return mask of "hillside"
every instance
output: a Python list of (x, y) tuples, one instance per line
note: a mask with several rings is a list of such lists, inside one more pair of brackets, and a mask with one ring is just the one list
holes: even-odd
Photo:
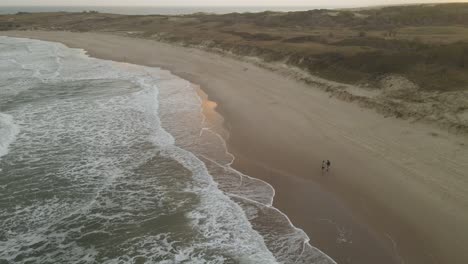
[[(283, 13), (273, 12), (215, 15), (202, 13), (179, 16), (165, 16), (161, 15), (137, 16), (102, 14), (95, 12), (71, 13), (41, 13), (35, 14), (21, 13), (14, 15), (0, 16), (0, 30), (56, 30), (109, 32), (128, 36), (152, 39), (237, 55), (260, 58), (266, 62), (275, 62), (295, 67), (311, 75), (296, 72), (294, 76), (315, 84), (320, 83), (322, 88), (345, 100), (358, 101), (361, 105), (375, 109), (385, 115), (435, 122), (456, 132), (468, 132), (468, 4), (395, 6), (371, 9), (349, 10), (317, 10)], [(361, 87), (357, 89), (317, 79), (312, 76)]]

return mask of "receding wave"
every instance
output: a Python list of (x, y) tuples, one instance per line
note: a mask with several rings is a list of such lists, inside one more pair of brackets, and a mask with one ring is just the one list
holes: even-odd
[(6, 114), (0, 113), (0, 158), (8, 153), (8, 149), (10, 144), (15, 140), (16, 136), (19, 132), (19, 127), (14, 122), (12, 116)]

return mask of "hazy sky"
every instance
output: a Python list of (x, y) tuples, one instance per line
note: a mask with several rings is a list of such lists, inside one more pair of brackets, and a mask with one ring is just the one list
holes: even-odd
[[(10, 5), (14, 6), (23, 5), (28, 5), (39, 6), (46, 5), (67, 6), (65, 5), (78, 6), (100, 5), (109, 6), (119, 5), (130, 6), (136, 5), (157, 6), (358, 6), (377, 5), (400, 4), (405, 4), (419, 2), (433, 3), (440, 2), (446, 2), (448, 1), (434, 0), (419, 1), (417, 0), (0, 0), (0, 5)], [(468, 2), (468, 0), (453, 0), (450, 2)]]

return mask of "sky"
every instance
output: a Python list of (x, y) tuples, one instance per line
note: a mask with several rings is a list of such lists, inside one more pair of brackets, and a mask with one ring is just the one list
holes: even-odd
[[(23, 5), (34, 6), (45, 6), (49, 5), (60, 6), (138, 6), (362, 6), (379, 5), (406, 4), (420, 2), (430, 3), (447, 2), (442, 0), (379, 0), (0, 0), (0, 6), (19, 6)], [(468, 2), (468, 0), (448, 0), (451, 2)]]

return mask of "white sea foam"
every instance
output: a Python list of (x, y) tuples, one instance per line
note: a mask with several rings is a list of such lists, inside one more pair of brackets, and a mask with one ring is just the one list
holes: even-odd
[(8, 150), (10, 145), (15, 139), (20, 130), (18, 125), (14, 123), (13, 118), (12, 116), (2, 113), (0, 113), (0, 158), (8, 153)]
[[(41, 184), (55, 185), (55, 181), (65, 181), (68, 185), (55, 187), (56, 193), (81, 193), (70, 197), (49, 197), (32, 201), (26, 205), (18, 204), (14, 210), (4, 211), (0, 207), (0, 219), (4, 219), (5, 236), (0, 233), (0, 259), (11, 261), (21, 256), (35, 256), (40, 249), (46, 251), (39, 258), (22, 259), (39, 263), (79, 260), (84, 263), (95, 263), (102, 249), (84, 246), (76, 240), (119, 235), (111, 233), (114, 225), (144, 225), (147, 221), (186, 210), (184, 214), (190, 220), (191, 230), (197, 233), (190, 244), (181, 243), (180, 234), (147, 232), (126, 240), (119, 245), (122, 253), (118, 256), (98, 260), (104, 263), (131, 263), (143, 260), (161, 263), (222, 263), (226, 262), (257, 263), (334, 263), (329, 257), (308, 244), (309, 239), (303, 231), (294, 227), (285, 215), (272, 206), (274, 191), (271, 185), (230, 168), (235, 157), (228, 152), (223, 138), (214, 130), (206, 125), (205, 118), (201, 112), (201, 102), (190, 83), (160, 69), (94, 59), (86, 56), (83, 50), (68, 49), (61, 44), (0, 37), (9, 49), (0, 52), (0, 75), (0, 79), (9, 80), (0, 89), (5, 95), (0, 102), (7, 113), (0, 117), (0, 137), (2, 120), (7, 120), (10, 135), (16, 135), (19, 147), (15, 154), (18, 162), (24, 162), (16, 175), (43, 170), (44, 164), (61, 164), (55, 171), (37, 175), (31, 180), (17, 181), (22, 187), (14, 195), (42, 195)], [(191, 173), (191, 179), (171, 174), (172, 168), (163, 166), (165, 161), (153, 162), (154, 157), (160, 155), (176, 161)], [(98, 229), (87, 230), (86, 226), (107, 223)], [(22, 133), (18, 135), (18, 126), (13, 121), (12, 117), (21, 125)], [(5, 190), (10, 190), (10, 182), (1, 183)], [(148, 168), (138, 174), (132, 172), (141, 167)], [(0, 194), (0, 201), (12, 201)]]
[[(8, 77), (10, 90), (0, 86), (1, 91), (9, 91), (0, 101), (5, 112), (0, 118), (8, 126), (9, 135), (16, 135), (18, 147), (13, 150), (15, 158), (8, 162), (10, 167), (5, 176), (14, 177), (15, 181), (0, 182), (11, 193), (0, 193), (0, 200), (9, 210), (0, 209), (0, 217), (5, 233), (0, 233), (0, 260), (39, 263), (79, 261), (85, 263), (95, 263), (102, 249), (82, 245), (87, 239), (120, 235), (111, 232), (115, 225), (141, 225), (165, 215), (172, 215), (190, 205), (185, 214), (196, 233), (193, 243), (183, 245), (177, 241), (182, 234), (148, 232), (126, 240), (119, 244), (122, 252), (120, 256), (99, 261), (107, 263), (133, 262), (138, 257), (162, 263), (177, 263), (189, 260), (193, 263), (220, 263), (232, 261), (243, 263), (274, 263), (275, 259), (264, 243), (263, 238), (253, 229), (242, 209), (217, 188), (204, 163), (191, 152), (179, 146), (186, 135), (185, 145), (191, 143), (187, 133), (199, 134), (198, 128), (189, 128), (196, 120), (176, 120), (178, 114), (165, 111), (165, 118), (179, 124), (176, 130), (178, 141), (161, 127), (159, 101), (165, 100), (177, 109), (174, 113), (198, 111), (198, 103), (181, 102), (174, 98), (159, 98), (158, 85), (165, 81), (181, 84), (181, 80), (164, 74), (158, 69), (87, 58), (82, 50), (67, 49), (63, 45), (37, 41), (0, 38), (0, 42), (9, 43), (10, 50), (1, 54), (0, 58), (10, 58), (9, 63), (26, 76), (13, 72)], [(182, 165), (192, 173), (191, 179), (169, 174), (157, 166), (164, 161), (152, 162), (161, 153)], [(22, 131), (19, 135), (13, 118), (21, 125)], [(28, 79), (28, 85), (22, 85), (18, 78)], [(105, 223), (99, 229), (86, 230), (101, 223)], [(140, 167), (150, 168), (135, 174)], [(162, 175), (150, 175), (158, 172)]]

